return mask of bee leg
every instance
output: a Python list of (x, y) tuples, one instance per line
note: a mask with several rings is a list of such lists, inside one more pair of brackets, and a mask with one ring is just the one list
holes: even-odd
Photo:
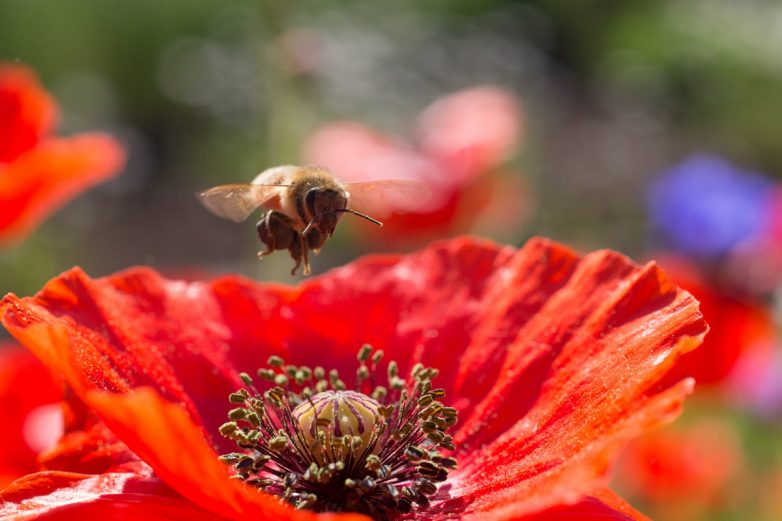
[(309, 275), (311, 272), (311, 267), (309, 262), (308, 253), (308, 246), (304, 238), (305, 237), (301, 237), (301, 248), (304, 266), (303, 271), (303, 275)]
[(306, 253), (303, 255), (304, 263), (303, 275), (309, 275), (311, 272), (311, 266), (309, 262), (308, 256)]
[(302, 244), (301, 236), (296, 232), (294, 232), (296, 236), (292, 242), (288, 249), (291, 256), (296, 263), (291, 271), (291, 275), (296, 275), (296, 272), (301, 265), (303, 258), (302, 248)]
[(308, 248), (315, 252), (317, 254), (319, 253), (321, 248), (327, 239), (327, 235), (322, 232), (319, 228), (312, 228), (306, 238)]
[(295, 258), (296, 262), (290, 273), (293, 276), (297, 275), (296, 274), (296, 272), (300, 266), (302, 262), (302, 258), (300, 257), (296, 259)]

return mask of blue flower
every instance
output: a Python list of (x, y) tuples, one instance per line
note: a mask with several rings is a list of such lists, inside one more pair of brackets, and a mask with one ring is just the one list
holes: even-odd
[(742, 171), (721, 157), (703, 154), (692, 156), (665, 172), (651, 185), (648, 196), (648, 206), (651, 223), (666, 245), (686, 253), (703, 257), (718, 256), (726, 253), (741, 243), (757, 236), (763, 231), (767, 221), (770, 189), (774, 186), (771, 181), (760, 174)]

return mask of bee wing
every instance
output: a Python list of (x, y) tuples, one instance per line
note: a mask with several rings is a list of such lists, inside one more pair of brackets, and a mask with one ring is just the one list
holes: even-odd
[(427, 184), (419, 180), (407, 179), (386, 179), (380, 180), (343, 183), (350, 196), (349, 208), (374, 217), (384, 218), (393, 213), (403, 213), (412, 212), (423, 208), (431, 197), (431, 192)]
[(245, 221), (258, 207), (264, 206), (274, 209), (278, 208), (280, 195), (286, 189), (287, 185), (234, 184), (233, 184), (217, 186), (197, 194), (201, 202), (209, 211), (218, 216), (237, 222)]

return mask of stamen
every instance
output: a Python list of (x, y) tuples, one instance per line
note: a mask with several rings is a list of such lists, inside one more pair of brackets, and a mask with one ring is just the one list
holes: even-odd
[(235, 468), (233, 478), (275, 495), (298, 508), (321, 512), (355, 511), (380, 519), (388, 519), (397, 514), (426, 508), (437, 491), (437, 484), (447, 479), (448, 471), (456, 468), (456, 459), (441, 455), (440, 450), (454, 451), (453, 438), (446, 432), (457, 423), (457, 410), (440, 403), (446, 391), (432, 386), (437, 370), (416, 363), (407, 378), (401, 378), (397, 362), (389, 361), (386, 371), (386, 386), (377, 385), (383, 352), (364, 344), (357, 354), (358, 366), (354, 389), (348, 390), (338, 371), (288, 365), (278, 355), (268, 358), (268, 367), (256, 371), (262, 382), (259, 390), (248, 373), (238, 375), (246, 387), (229, 394), (229, 402), (236, 407), (228, 412), (229, 421), (219, 428), (220, 434), (236, 442), (241, 451), (225, 454), (219, 459)]

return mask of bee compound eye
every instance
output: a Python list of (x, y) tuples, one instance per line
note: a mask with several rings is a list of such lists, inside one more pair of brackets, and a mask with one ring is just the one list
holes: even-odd
[(318, 196), (319, 190), (318, 188), (312, 188), (306, 193), (305, 198), (305, 205), (308, 211), (313, 215), (317, 213), (315, 204)]
[(341, 194), (338, 193), (336, 198), (337, 200), (337, 206), (338, 208), (343, 210), (347, 208), (348, 204), (348, 199), (345, 195)]

